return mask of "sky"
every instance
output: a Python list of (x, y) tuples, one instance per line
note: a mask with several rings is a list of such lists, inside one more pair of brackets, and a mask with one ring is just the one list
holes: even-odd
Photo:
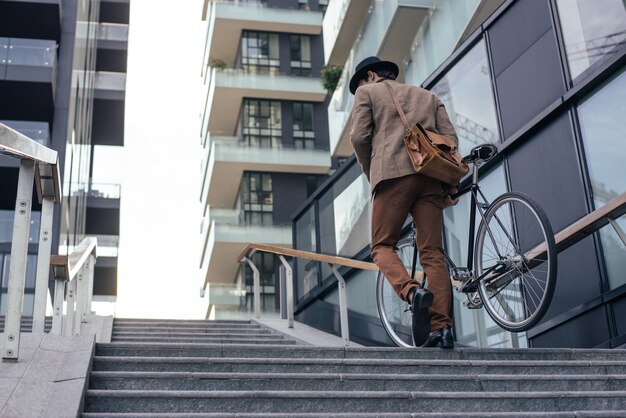
[(202, 0), (183, 0), (175, 2), (163, 0), (131, 0), (129, 34), (124, 147), (96, 147), (93, 183), (121, 183), (120, 238), (118, 264), (118, 289), (117, 304), (95, 307), (101, 314), (112, 308), (116, 317), (159, 318), (204, 318), (200, 294), (199, 259), (201, 207), (199, 200), (201, 151), (200, 129), (202, 82), (200, 77), (206, 25), (201, 19)]

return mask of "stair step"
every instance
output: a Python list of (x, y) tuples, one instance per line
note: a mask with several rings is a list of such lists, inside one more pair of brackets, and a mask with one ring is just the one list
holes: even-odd
[(116, 325), (113, 331), (120, 332), (182, 332), (205, 333), (232, 333), (232, 334), (253, 332), (258, 333), (269, 333), (272, 331), (256, 326), (249, 326), (231, 327), (223, 326), (215, 327), (201, 326), (203, 327), (195, 326), (186, 326), (182, 327), (165, 325), (166, 326), (122, 326)]
[(243, 337), (231, 338), (195, 337), (156, 337), (152, 336), (122, 337), (118, 337), (112, 336), (112, 341), (145, 342), (160, 342), (164, 340), (181, 343), (203, 343), (226, 344), (257, 344), (255, 343), (264, 344), (289, 345), (295, 345), (297, 342), (293, 340), (288, 340), (281, 338), (247, 338)]
[(187, 320), (165, 319), (131, 318), (114, 318), (114, 324), (147, 324), (145, 325), (164, 324), (189, 325), (231, 325), (235, 326), (242, 325), (251, 325), (258, 326), (258, 324), (248, 320)]
[(457, 376), (435, 375), (424, 375), (418, 379), (413, 375), (384, 374), (294, 373), (246, 373), (154, 372), (102, 372), (94, 371), (91, 375), (90, 389), (103, 390), (161, 390), (244, 391), (259, 390), (286, 391), (290, 390), (337, 391), (457, 391), (483, 392), (488, 391), (626, 391), (626, 375), (562, 375), (463, 375)]
[(81, 417), (88, 418), (212, 418), (337, 418), (615, 418), (626, 417), (626, 411), (574, 411), (570, 412), (477, 412), (415, 413), (316, 413), (229, 413), (106, 413), (83, 413)]
[(273, 334), (266, 332), (227, 333), (218, 332), (206, 333), (200, 332), (196, 333), (190, 332), (122, 332), (114, 330), (112, 334), (113, 337), (180, 337), (203, 338), (219, 338), (223, 339), (226, 338), (243, 339), (247, 338), (266, 339), (284, 339), (283, 335)]
[(348, 392), (314, 391), (305, 392), (295, 391), (215, 391), (211, 392), (191, 391), (128, 391), (88, 390), (85, 399), (86, 409), (90, 412), (227, 412), (237, 413), (243, 410), (270, 412), (296, 412), (304, 410), (313, 413), (325, 413), (347, 411), (358, 412), (393, 412), (416, 411), (449, 412), (462, 410), (472, 412), (523, 411), (527, 412), (593, 410), (626, 410), (626, 392), (620, 391), (582, 393), (577, 391), (553, 392), (416, 392), (405, 391), (391, 392), (374, 391)]
[(619, 374), (626, 374), (626, 361), (518, 361), (462, 360), (356, 359), (274, 358), (188, 357), (134, 357), (94, 356), (93, 371), (143, 371), (240, 373), (244, 372), (255, 373), (348, 373), (417, 374), (421, 375), (432, 374), (501, 374), (505, 372), (509, 374), (592, 374), (596, 375)]
[[(383, 359), (431, 359), (454, 360), (492, 360), (496, 361), (507, 360), (592, 360), (596, 361), (605, 360), (626, 360), (626, 350), (552, 349), (491, 349), (459, 348), (451, 350), (405, 348), (352, 348), (322, 347), (302, 345), (289, 347), (252, 345), (241, 345), (236, 347), (228, 347), (225, 353), (228, 357), (274, 358), (360, 358)], [(96, 355), (131, 356), (148, 357), (152, 356), (195, 357), (217, 356), (223, 349), (222, 345), (216, 344), (137, 343), (119, 342), (111, 343), (97, 343), (96, 348)]]

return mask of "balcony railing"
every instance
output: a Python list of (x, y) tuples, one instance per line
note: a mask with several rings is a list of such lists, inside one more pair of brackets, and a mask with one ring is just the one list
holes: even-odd
[(0, 120), (0, 122), (35, 141), (47, 147), (50, 145), (50, 134), (49, 125), (47, 122), (31, 121)]
[(91, 183), (88, 190), (87, 195), (90, 197), (110, 199), (120, 199), (121, 195), (121, 185), (112, 183)]
[(16, 66), (48, 67), (52, 68), (56, 68), (56, 42), (47, 40), (16, 38), (0, 38), (0, 64)]
[(105, 23), (100, 23), (98, 29), (98, 41), (105, 41), (124, 42), (128, 42), (129, 25), (125, 24)]

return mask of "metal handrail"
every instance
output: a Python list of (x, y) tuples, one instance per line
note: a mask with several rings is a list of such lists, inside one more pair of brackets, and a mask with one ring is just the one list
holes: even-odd
[(329, 264), (334, 275), (338, 282), (340, 318), (341, 334), (345, 347), (349, 346), (350, 341), (349, 337), (346, 283), (344, 278), (339, 272), (337, 266), (342, 266), (378, 272), (378, 267), (373, 263), (299, 250), (263, 244), (249, 244), (240, 254), (237, 258), (238, 263), (247, 263), (253, 271), (254, 289), (255, 317), (260, 318), (260, 275), (252, 259), (253, 254), (258, 251), (276, 254), (285, 268), (286, 274), (286, 311), (289, 329), (294, 327), (294, 307), (293, 284), (293, 274), (291, 265), (283, 258), (287, 256), (312, 261), (324, 262)]
[[(56, 255), (51, 257), (50, 265), (55, 282), (55, 289), (53, 305), (53, 319), (51, 333), (59, 335), (80, 335), (80, 324), (87, 321), (87, 316), (91, 310), (91, 306), (93, 291), (93, 279), (97, 248), (97, 237), (87, 237), (67, 256)], [(63, 304), (66, 287), (68, 283), (66, 314), (63, 316)], [(63, 322), (66, 328), (62, 331)]]
[[(372, 271), (379, 271), (376, 264), (362, 261), (299, 250), (263, 244), (252, 243), (247, 245), (237, 258), (238, 263), (248, 263), (253, 270), (254, 280), (255, 315), (260, 319), (260, 279), (258, 270), (252, 261), (252, 257), (256, 251), (271, 253), (278, 255), (287, 272), (286, 285), (287, 316), (289, 327), (293, 329), (294, 317), (293, 277), (291, 265), (285, 260), (285, 256), (320, 262), (328, 263), (338, 281), (340, 318), (342, 338), (345, 346), (349, 346), (349, 335), (347, 313), (347, 300), (345, 286), (345, 281), (338, 271), (336, 266), (343, 266)], [(579, 219), (555, 234), (557, 252), (561, 252), (607, 225), (611, 225), (626, 247), (626, 234), (615, 221), (626, 213), (626, 193), (623, 193), (608, 203)], [(545, 252), (545, 242), (526, 253), (527, 258), (532, 259), (539, 257)], [(454, 286), (459, 283), (451, 278), (452, 285)], [(416, 277), (421, 276), (422, 271), (416, 271)]]
[(52, 226), (55, 203), (61, 203), (62, 193), (57, 152), (0, 123), (0, 153), (19, 158), (20, 162), (11, 251), (11, 267), (9, 275), (7, 299), (7, 308), (4, 333), (5, 337), (2, 352), (2, 361), (17, 361), (19, 350), (21, 323), (28, 251), (33, 185), (35, 186), (41, 207), (41, 216), (33, 318), (33, 332), (44, 333), (45, 313), (52, 241)]

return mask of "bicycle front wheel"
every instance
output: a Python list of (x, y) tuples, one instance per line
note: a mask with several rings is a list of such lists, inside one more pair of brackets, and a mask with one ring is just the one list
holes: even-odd
[(489, 206), (479, 227), (476, 239), (475, 258), (475, 269), (477, 277), (481, 277), (478, 289), (487, 312), (498, 325), (511, 332), (519, 332), (527, 330), (536, 324), (543, 316), (548, 308), (555, 288), (557, 264), (557, 256), (554, 235), (547, 217), (539, 205), (523, 193), (512, 192), (503, 194)]
[[(383, 273), (379, 271), (377, 279), (376, 292), (378, 312), (383, 326), (389, 337), (397, 346), (404, 347), (413, 347), (414, 345), (412, 334), (412, 315), (409, 304), (398, 296)], [(397, 253), (405, 266), (409, 272), (411, 271), (414, 247), (413, 242), (409, 239), (399, 241)]]

